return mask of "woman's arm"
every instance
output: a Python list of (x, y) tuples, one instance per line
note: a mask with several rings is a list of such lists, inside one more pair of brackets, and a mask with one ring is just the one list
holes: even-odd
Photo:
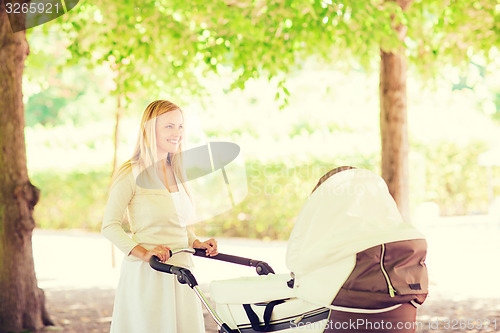
[(192, 248), (196, 248), (194, 246), (194, 242), (198, 240), (196, 236), (191, 229), (192, 227), (193, 226), (188, 226), (186, 230), (187, 230), (188, 239), (188, 243)]
[(129, 172), (122, 176), (111, 186), (107, 202), (104, 213), (101, 232), (109, 240), (121, 250), (126, 255), (130, 255), (133, 248), (139, 244), (134, 241), (126, 234), (121, 225), (124, 214), (127, 207), (134, 194), (135, 184), (132, 172)]
[(133, 174), (130, 172), (117, 180), (111, 187), (107, 203), (104, 214), (101, 233), (122, 251), (126, 255), (132, 255), (139, 258), (144, 261), (149, 262), (151, 256), (156, 255), (163, 262), (167, 261), (170, 256), (169, 254), (170, 248), (163, 245), (159, 245), (152, 250), (147, 250), (129, 237), (125, 232), (121, 226), (122, 220), (126, 209), (134, 194), (135, 184)]

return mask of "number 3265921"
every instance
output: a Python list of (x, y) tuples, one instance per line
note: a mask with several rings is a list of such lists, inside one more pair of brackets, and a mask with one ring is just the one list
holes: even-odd
[(25, 14), (29, 13), (34, 14), (41, 14), (45, 13), (47, 14), (58, 13), (63, 10), (57, 2), (54, 6), (52, 3), (22, 3), (24, 4), (16, 3), (6, 3), (6, 10), (7, 14), (21, 14), (21, 13)]

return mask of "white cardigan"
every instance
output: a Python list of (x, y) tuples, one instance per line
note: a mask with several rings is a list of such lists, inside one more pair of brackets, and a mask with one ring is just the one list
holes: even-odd
[[(187, 224), (193, 213), (193, 207), (183, 186), (178, 182), (179, 192), (170, 193), (165, 187), (157, 189), (153, 186), (143, 185), (145, 183), (141, 178), (140, 187), (137, 183), (134, 173), (130, 171), (123, 175), (112, 185), (103, 217), (102, 234), (120, 249), (126, 255), (128, 260), (140, 260), (129, 255), (132, 249), (137, 245), (141, 245), (149, 250), (160, 244), (166, 245), (173, 249), (191, 247), (197, 237), (186, 228)], [(192, 266), (191, 254), (180, 253), (169, 259), (166, 263), (188, 267)], [(132, 236), (127, 235), (121, 226), (125, 211), (127, 211)], [(149, 178), (150, 183), (154, 182)]]

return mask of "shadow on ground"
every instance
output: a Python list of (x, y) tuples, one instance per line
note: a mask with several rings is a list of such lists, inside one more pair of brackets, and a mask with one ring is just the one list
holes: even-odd
[[(109, 332), (115, 291), (114, 289), (94, 289), (45, 290), (48, 309), (56, 326), (44, 328), (43, 332), (92, 333), (100, 333)], [(466, 333), (479, 332), (485, 333), (500, 331), (500, 305), (497, 299), (447, 299), (430, 297), (420, 309), (417, 317), (418, 327), (417, 332), (424, 333), (431, 332), (435, 333), (454, 332)], [(217, 328), (213, 320), (205, 310), (205, 317), (206, 333), (217, 333)], [(487, 320), (491, 322), (486, 326)]]

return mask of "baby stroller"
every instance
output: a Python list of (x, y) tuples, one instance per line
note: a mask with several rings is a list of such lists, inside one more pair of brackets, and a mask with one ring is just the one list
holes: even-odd
[[(288, 242), (286, 262), (291, 274), (276, 274), (266, 262), (224, 254), (208, 258), (254, 267), (259, 276), (218, 281), (213, 281), (210, 286), (211, 298), (216, 304), (216, 312), (212, 309), (198, 286), (195, 278), (188, 269), (160, 263), (157, 257), (152, 257), (150, 264), (156, 270), (176, 275), (180, 283), (187, 284), (193, 289), (219, 326), (219, 332), (237, 333), (270, 332), (294, 332), (302, 330), (309, 332), (414, 332), (416, 315), (416, 307), (423, 303), (427, 294), (427, 272), (425, 264), (426, 244), (424, 237), (410, 224), (403, 221), (384, 181), (369, 171), (360, 169), (334, 169), (322, 178), (300, 212)], [(182, 249), (197, 256), (206, 257), (204, 250)]]

